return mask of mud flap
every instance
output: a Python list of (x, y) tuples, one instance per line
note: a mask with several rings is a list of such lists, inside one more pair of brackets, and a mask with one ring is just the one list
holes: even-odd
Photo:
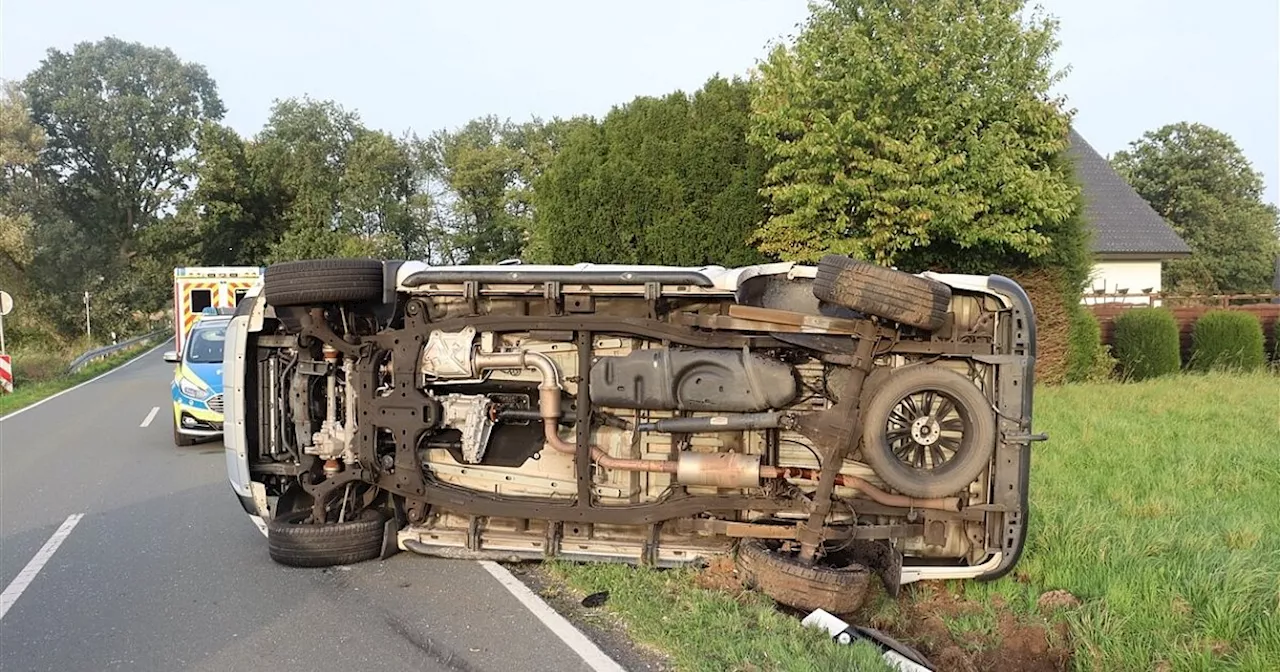
[(385, 521), (382, 540), (382, 547), (379, 558), (384, 560), (396, 554), (400, 551), (398, 543), (398, 532), (401, 526), (401, 522), (396, 517), (392, 517)]

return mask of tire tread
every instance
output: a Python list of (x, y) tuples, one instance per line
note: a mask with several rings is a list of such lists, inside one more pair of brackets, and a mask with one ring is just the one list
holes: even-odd
[(936, 331), (945, 322), (951, 298), (950, 288), (941, 282), (841, 255), (826, 255), (819, 262), (813, 288), (814, 294), (821, 300), (839, 305), (856, 311), (930, 331)]

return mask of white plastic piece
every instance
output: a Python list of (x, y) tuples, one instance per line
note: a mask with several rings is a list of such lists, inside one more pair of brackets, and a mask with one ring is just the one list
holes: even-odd
[[(801, 624), (807, 627), (819, 628), (829, 633), (834, 641), (843, 645), (850, 645), (856, 640), (865, 638), (857, 633), (849, 624), (822, 609), (817, 609), (803, 619)], [(901, 672), (936, 672), (930, 668), (922, 666), (894, 651), (880, 647), (883, 658), (889, 666)]]

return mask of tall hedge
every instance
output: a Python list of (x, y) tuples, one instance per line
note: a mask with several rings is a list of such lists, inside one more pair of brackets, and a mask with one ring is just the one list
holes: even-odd
[(601, 122), (581, 125), (568, 135), (558, 153), (534, 184), (535, 221), (532, 232), (544, 261), (555, 263), (599, 262), (692, 265), (717, 264), (731, 266), (758, 263), (765, 258), (749, 244), (751, 233), (765, 214), (764, 201), (759, 192), (766, 164), (763, 152), (745, 142), (750, 112), (750, 84), (743, 80), (714, 77), (691, 96), (679, 91), (660, 98), (640, 97), (609, 112)]
[(1265, 362), (1264, 335), (1261, 322), (1257, 316), (1248, 312), (1228, 310), (1214, 310), (1206, 313), (1197, 320), (1193, 328), (1190, 368), (1201, 371), (1222, 370), (1251, 371), (1260, 368)]
[(1124, 312), (1117, 317), (1114, 324), (1114, 354), (1124, 377), (1131, 380), (1143, 380), (1176, 373), (1181, 367), (1179, 330), (1172, 313), (1162, 308), (1134, 308)]
[(1114, 365), (1114, 361), (1107, 347), (1101, 343), (1101, 328), (1098, 320), (1092, 312), (1082, 306), (1077, 306), (1071, 313), (1067, 339), (1067, 359), (1066, 381), (1071, 382), (1080, 382), (1103, 379), (1109, 376)]

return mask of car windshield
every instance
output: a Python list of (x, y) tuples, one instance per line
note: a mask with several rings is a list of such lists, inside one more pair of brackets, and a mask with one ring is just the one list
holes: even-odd
[(225, 326), (217, 327), (206, 327), (194, 329), (188, 339), (186, 350), (186, 360), (191, 363), (222, 363), (225, 337)]

